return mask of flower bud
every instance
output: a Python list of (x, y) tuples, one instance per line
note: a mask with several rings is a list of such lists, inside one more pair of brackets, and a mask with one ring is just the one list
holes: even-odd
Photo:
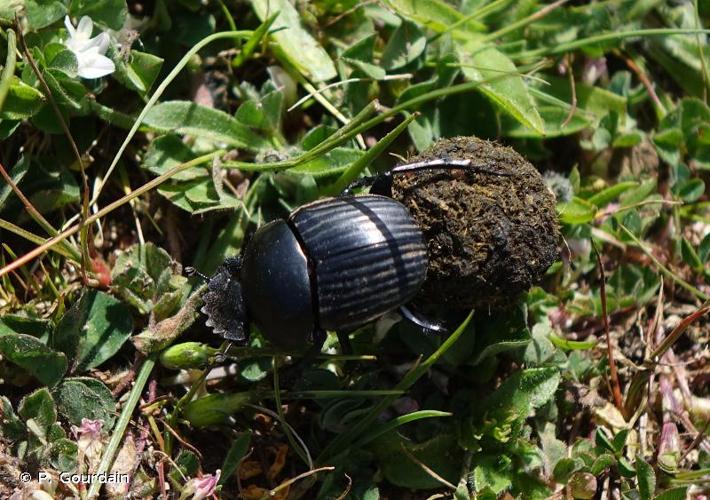
[(199, 368), (205, 366), (208, 362), (209, 358), (217, 351), (204, 343), (194, 342), (187, 342), (174, 345), (164, 350), (160, 355), (160, 363), (167, 368), (177, 370), (182, 369)]
[(183, 416), (193, 425), (197, 427), (204, 427), (221, 424), (231, 415), (237, 412), (252, 400), (252, 395), (248, 392), (223, 394), (211, 394), (205, 397), (193, 401), (186, 405), (183, 411)]

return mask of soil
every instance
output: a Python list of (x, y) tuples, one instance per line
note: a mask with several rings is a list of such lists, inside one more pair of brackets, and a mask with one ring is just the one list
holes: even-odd
[(514, 150), (496, 143), (471, 137), (457, 137), (441, 140), (410, 161), (414, 162), (440, 158), (473, 160), (473, 166), (466, 169), (444, 170), (425, 170), (394, 176), (391, 195), (405, 205), (423, 230), (428, 248), (429, 263), (426, 281), (415, 302), (428, 306), (441, 306), (451, 309), (468, 309), (481, 307), (498, 308), (513, 303), (518, 296), (540, 281), (548, 268), (558, 257), (559, 230), (554, 197), (535, 168)]

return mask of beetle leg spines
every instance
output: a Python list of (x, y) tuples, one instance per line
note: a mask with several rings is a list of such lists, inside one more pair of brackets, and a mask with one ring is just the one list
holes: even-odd
[(432, 333), (441, 334), (449, 332), (443, 325), (428, 320), (419, 316), (406, 306), (400, 306), (399, 311), (404, 318), (422, 328), (428, 333)]

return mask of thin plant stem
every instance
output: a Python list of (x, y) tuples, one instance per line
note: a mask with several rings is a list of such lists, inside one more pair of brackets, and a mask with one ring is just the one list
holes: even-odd
[(631, 238), (638, 248), (651, 259), (658, 268), (665, 276), (703, 301), (707, 301), (710, 297), (695, 287), (678, 276), (661, 263), (645, 245), (627, 228), (623, 224), (619, 223), (619, 226), (629, 238)]
[(364, 154), (363, 156), (352, 163), (333, 184), (325, 188), (324, 194), (335, 195), (341, 192), (356, 179), (357, 179), (367, 166), (371, 164), (408, 126), (419, 114), (415, 113), (409, 116), (398, 125)]
[(15, 269), (25, 264), (43, 253), (77, 232), (84, 226), (92, 223), (135, 198), (151, 190), (178, 173), (203, 163), (210, 161), (215, 157), (223, 153), (223, 151), (218, 150), (174, 167), (167, 172), (153, 179), (130, 193), (99, 210), (95, 214), (91, 215), (84, 221), (63, 231), (31, 251), (0, 269), (0, 277)]
[(15, 32), (11, 29), (7, 29), (7, 53), (5, 65), (0, 76), (0, 111), (2, 111), (4, 103), (10, 89), (15, 70), (17, 53), (16, 55), (16, 37)]
[[(698, 51), (698, 55), (702, 69), (701, 73), (702, 73), (704, 85), (703, 94), (704, 102), (708, 104), (708, 91), (710, 88), (710, 73), (708, 70), (708, 66), (705, 59), (704, 49), (704, 44), (701, 42), (700, 33), (696, 33), (696, 39)], [(694, 0), (694, 10), (696, 23), (698, 28), (702, 28), (701, 17), (700, 19), (698, 0)]]
[[(13, 233), (33, 243), (40, 245), (47, 240), (46, 239), (22, 228), (10, 222), (0, 218), (0, 229), (4, 229)], [(78, 263), (80, 262), (80, 258), (68, 251), (66, 247), (60, 244), (55, 247), (57, 248), (52, 248), (53, 251), (67, 258), (74, 260)]]
[(516, 54), (509, 54), (509, 56), (515, 59), (529, 59), (563, 53), (591, 44), (637, 37), (643, 37), (664, 36), (678, 34), (683, 34), (687, 35), (691, 34), (710, 33), (709, 29), (691, 29), (669, 28), (656, 28), (652, 29), (644, 29), (605, 33), (560, 44), (553, 47), (543, 47), (527, 51), (520, 52)]
[[(156, 363), (157, 353), (145, 359), (140, 369), (128, 398), (117, 421), (110, 439), (96, 471), (97, 474), (107, 473), (112, 465), (132, 415), (139, 401), (144, 388)], [(90, 499), (98, 495), (101, 483), (97, 481), (92, 482), (87, 495)]]
[[(23, 204), (29, 215), (51, 236), (56, 236), (58, 232), (42, 215), (32, 204), (30, 201), (18, 187), (9, 175), (3, 165), (0, 162), (0, 174)], [(62, 245), (74, 261), (81, 262), (81, 255), (79, 251), (65, 243)]]
[(91, 204), (96, 203), (100, 194), (118, 163), (128, 145), (133, 138), (148, 113), (162, 95), (169, 85), (177, 76), (188, 63), (192, 57), (204, 47), (217, 40), (233, 38), (248, 38), (253, 32), (249, 30), (243, 30), (239, 31), (229, 31), (212, 34), (204, 38), (195, 44), (180, 60), (156, 89), (136, 119), (123, 142), (114, 157), (106, 173), (101, 181), (97, 184), (92, 197)]
[[(27, 46), (18, 21), (17, 17), (15, 21), (19, 29), (19, 41), (26, 59), (35, 74), (43, 89), (44, 93), (50, 104), (77, 160), (79, 167), (82, 180), (82, 192), (81, 221), (86, 221), (89, 215), (89, 191), (88, 180), (83, 159), (66, 120), (54, 98), (53, 94), (42, 73), (33, 58)], [(81, 224), (80, 229), (81, 273), (84, 284), (88, 281), (86, 273), (89, 266), (90, 259), (88, 247), (88, 224)]]
[(596, 255), (597, 263), (600, 274), (600, 295), (602, 311), (602, 318), (607, 346), (607, 355), (609, 366), (611, 386), (615, 405), (624, 417), (627, 418), (626, 411), (623, 404), (623, 399), (614, 355), (607, 309), (606, 281), (605, 274), (600, 254), (595, 246), (592, 242), (592, 246)]
[[(316, 461), (317, 464), (322, 463), (331, 458), (334, 452), (341, 453), (354, 441), (360, 437), (372, 424), (385, 409), (390, 406), (397, 396), (393, 395), (384, 398), (376, 405), (359, 421), (347, 430), (339, 435), (326, 446)], [(458, 328), (442, 343), (440, 347), (423, 362), (414, 366), (395, 387), (395, 391), (405, 392), (434, 364), (452, 347), (466, 330), (473, 316), (473, 310)]]
[(489, 42), (499, 38), (518, 29), (526, 26), (546, 16), (554, 10), (570, 0), (558, 0), (555, 2), (548, 5), (527, 17), (511, 24), (499, 30), (486, 35), (483, 39), (483, 41)]

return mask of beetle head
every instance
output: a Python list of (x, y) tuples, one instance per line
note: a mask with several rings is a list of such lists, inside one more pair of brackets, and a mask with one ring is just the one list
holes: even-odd
[(233, 341), (242, 342), (246, 340), (248, 326), (246, 309), (243, 298), (241, 285), (239, 281), (240, 258), (228, 258), (208, 281), (208, 291), (203, 295), (204, 307), (200, 310), (207, 315), (206, 325), (211, 328), (214, 333)]

